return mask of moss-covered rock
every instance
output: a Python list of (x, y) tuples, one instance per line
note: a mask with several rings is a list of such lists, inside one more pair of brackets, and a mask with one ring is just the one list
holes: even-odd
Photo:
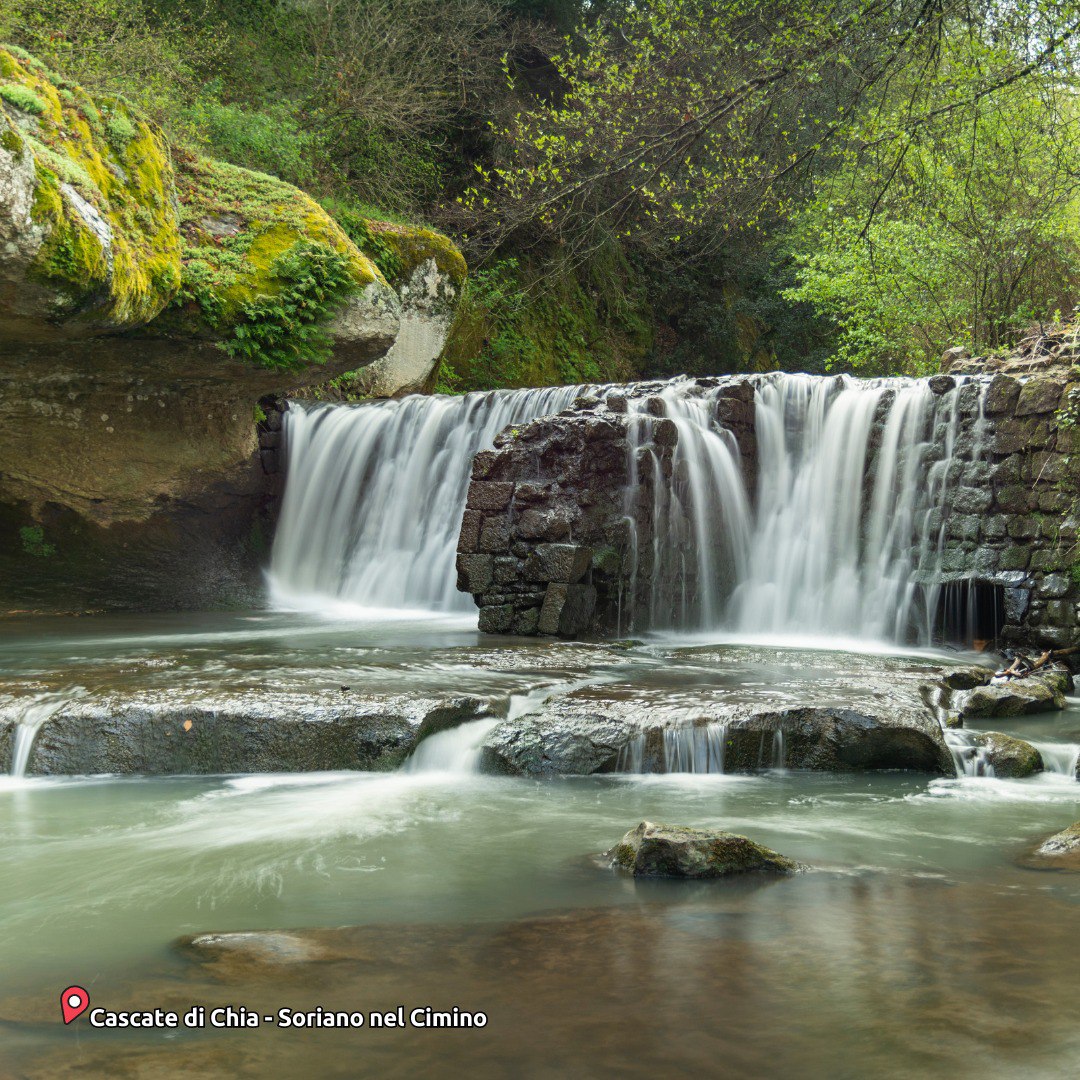
[[(182, 341), (209, 341), (251, 365), (296, 371), (335, 359), (334, 375), (370, 362), (387, 351), (398, 333), (400, 302), (378, 267), (316, 201), (282, 180), (169, 147), (160, 133), (123, 100), (90, 95), (54, 75), (22, 51), (0, 47), (0, 338), (24, 341), (70, 340), (94, 333), (128, 331), (148, 325), (154, 335)], [(383, 245), (401, 267), (425, 253), (463, 275), (463, 260), (450, 243), (429, 231), (387, 225), (390, 235)]]
[[(397, 323), (397, 300), (380, 271), (320, 205), (300, 190), (274, 177), (188, 154), (178, 158), (177, 187), (183, 248), (183, 283), (173, 311), (159, 324), (162, 330), (222, 338), (227, 350), (270, 367), (294, 368), (326, 357), (331, 347), (353, 338), (362, 324)], [(313, 344), (302, 331), (313, 323), (325, 323), (325, 336)], [(330, 271), (320, 278), (320, 266)]]
[(62, 326), (69, 334), (129, 328), (148, 322), (177, 294), (181, 278), (180, 239), (169, 150), (161, 134), (119, 98), (92, 99), (78, 87), (60, 80), (24, 54), (0, 47), (0, 240), (0, 336), (39, 339), (55, 335)]
[(607, 855), (613, 868), (629, 873), (636, 877), (702, 879), (717, 878), (749, 873), (791, 874), (800, 869), (799, 864), (741, 835), (719, 831), (707, 831), (681, 826), (663, 825), (645, 821), (629, 831)]
[(1044, 765), (1041, 755), (1038, 749), (1025, 741), (997, 732), (985, 732), (975, 736), (974, 742), (985, 749), (988, 762), (992, 767), (995, 776), (999, 778), (1024, 778), (1043, 771)]

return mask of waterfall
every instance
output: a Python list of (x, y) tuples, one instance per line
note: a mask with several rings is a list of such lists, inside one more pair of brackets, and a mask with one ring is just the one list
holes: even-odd
[(285, 415), (286, 485), (269, 574), (272, 596), (281, 605), (323, 610), (336, 604), (400, 610), (405, 609), (466, 613), (475, 610), (469, 598), (455, 589), (456, 548), (474, 454), (488, 447), (503, 428), (566, 409), (584, 390), (579, 385), (517, 391), (496, 391), (455, 397), (419, 395), (361, 405), (310, 405), (293, 403)]
[[(947, 497), (961, 468), (958, 436), (964, 383), (937, 395), (926, 381), (901, 379), (863, 381), (786, 375), (765, 380), (755, 395), (759, 477), (747, 573), (738, 582), (732, 599), (731, 624), (742, 633), (808, 633), (896, 641), (912, 636), (922, 644), (929, 644), (946, 536)], [(981, 456), (981, 419), (964, 451), (971, 462)], [(972, 386), (981, 416), (981, 394)]]
[[(752, 405), (744, 377), (642, 384), (627, 391), (630, 484), (625, 495), (632, 565), (626, 630), (722, 630), (746, 636), (838, 636), (868, 640), (931, 642), (940, 595), (951, 493), (965, 476), (969, 485), (981, 484), (984, 382), (961, 378), (935, 390), (929, 380), (828, 377), (780, 373), (751, 377)], [(371, 609), (471, 612), (472, 602), (455, 588), (456, 544), (474, 455), (506, 427), (566, 409), (586, 388), (574, 386), (450, 397), (420, 396), (361, 405), (293, 405), (284, 418), (287, 482), (269, 575), (274, 598), (284, 605), (325, 610), (339, 603)], [(723, 422), (731, 403), (754, 421), (750, 449), (739, 445), (749, 437)], [(653, 442), (658, 416), (675, 425), (677, 440), (669, 454)]]
[(13, 700), (10, 707), (3, 710), (11, 715), (14, 725), (11, 759), (9, 775), (17, 779), (25, 776), (35, 738), (39, 729), (65, 705), (84, 694), (82, 686), (58, 693), (46, 693)]
[[(652, 503), (646, 516), (651, 524), (651, 542), (646, 553), (636, 546), (634, 565), (647, 571), (649, 586), (646, 613), (635, 612), (635, 619), (651, 630), (662, 627), (709, 629), (720, 623), (731, 581), (743, 579), (750, 547), (751, 513), (738, 447), (732, 436), (717, 423), (715, 394), (694, 393), (696, 383), (679, 379), (649, 397), (629, 400), (630, 483), (628, 490), (627, 519), (635, 521), (634, 502), (642, 485), (642, 473), (647, 467)], [(651, 443), (652, 412), (660, 411), (675, 424), (678, 434), (671, 477), (661, 477), (661, 463)], [(631, 595), (637, 594), (636, 581), (631, 583)]]

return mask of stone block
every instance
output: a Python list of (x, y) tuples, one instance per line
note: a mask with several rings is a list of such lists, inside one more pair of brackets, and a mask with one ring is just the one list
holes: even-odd
[(568, 637), (578, 634), (587, 629), (595, 608), (597, 593), (591, 585), (574, 585), (552, 582), (548, 587), (538, 621), (538, 633)]
[(755, 420), (755, 409), (753, 403), (740, 400), (736, 398), (720, 398), (716, 405), (716, 418), (723, 427), (752, 427)]
[(588, 570), (592, 555), (592, 550), (582, 545), (548, 543), (538, 544), (529, 557), (524, 567), (524, 576), (527, 580), (569, 583), (579, 582)]
[(1011, 539), (1018, 540), (1033, 540), (1039, 533), (1039, 523), (1035, 518), (1025, 515), (1018, 515), (1008, 519), (1008, 534)]
[(520, 576), (521, 564), (519, 560), (510, 556), (495, 557), (493, 568), (493, 582), (497, 585), (505, 585), (517, 582)]
[(755, 397), (754, 385), (748, 380), (743, 379), (725, 384), (717, 390), (717, 399), (730, 399), (752, 404)]
[(1021, 388), (1017, 380), (1009, 376), (999, 373), (992, 378), (987, 389), (985, 400), (985, 411), (988, 416), (994, 416), (1012, 413), (1015, 407), (1020, 394)]
[(482, 517), (477, 510), (464, 510), (462, 522), (458, 543), (458, 551), (467, 554), (475, 553), (478, 547)]
[(999, 565), (1002, 570), (1023, 570), (1027, 569), (1031, 560), (1031, 548), (1025, 545), (1015, 545), (1007, 548), (1001, 554)]
[(553, 510), (530, 508), (523, 512), (518, 522), (516, 534), (524, 538), (558, 541), (567, 537), (570, 532), (569, 512), (563, 509)]
[(482, 633), (495, 634), (509, 633), (511, 631), (514, 617), (514, 607), (510, 604), (501, 604), (503, 605), (481, 607), (479, 614), (478, 627)]
[(1076, 617), (1075, 606), (1070, 601), (1058, 599), (1048, 601), (1046, 606), (1045, 617), (1049, 625), (1060, 627), (1073, 627), (1076, 623)]
[(1065, 550), (1044, 548), (1033, 553), (1030, 566), (1033, 571), (1041, 570), (1047, 572), (1068, 571), (1071, 567), (1074, 557), (1071, 552)]
[(653, 442), (660, 447), (674, 447), (678, 442), (679, 434), (675, 422), (667, 418), (659, 418), (653, 424), (652, 434)]
[(1006, 620), (1012, 623), (1020, 623), (1025, 617), (1029, 608), (1031, 597), (1031, 591), (1026, 588), (1007, 588), (1003, 590), (1004, 596), (1004, 609)]
[(1000, 454), (1008, 454), (1031, 450), (1041, 449), (1046, 446), (1051, 434), (1051, 426), (1048, 420), (1035, 416), (1029, 416), (1021, 418), (1005, 418), (998, 422), (991, 445), (994, 452)]
[(979, 538), (981, 519), (977, 514), (955, 514), (948, 520), (948, 535), (955, 539), (975, 541)]
[[(929, 388), (936, 395), (941, 395), (955, 388), (957, 382), (952, 376), (942, 374), (931, 377), (928, 381)], [(944, 355), (948, 356), (948, 352)], [(945, 359), (943, 356), (943, 363)]]
[(508, 482), (480, 481), (474, 480), (470, 485), (468, 492), (467, 503), (468, 508), (484, 511), (495, 511), (505, 509), (510, 503), (514, 493), (514, 485)]
[(1045, 576), (1038, 586), (1039, 595), (1048, 599), (1055, 599), (1063, 597), (1068, 593), (1071, 583), (1067, 575), (1060, 573), (1052, 573)]
[(960, 514), (981, 514), (990, 508), (993, 498), (991, 492), (984, 488), (961, 488), (953, 493), (949, 501), (953, 510)]
[(481, 527), (478, 545), (478, 552), (493, 554), (508, 551), (510, 540), (510, 524), (505, 514), (494, 517), (485, 518)]
[(456, 561), (458, 590), (476, 595), (484, 592), (491, 584), (493, 580), (494, 558), (490, 555), (459, 554)]
[(1029, 379), (1022, 385), (1014, 412), (1016, 416), (1051, 413), (1059, 408), (1062, 392), (1062, 382), (1052, 377), (1038, 376)]
[(514, 634), (525, 635), (535, 635), (538, 631), (540, 612), (540, 607), (530, 607), (516, 613), (513, 619), (511, 629)]
[(472, 470), (472, 474), (473, 478), (482, 480), (487, 478), (491, 472), (496, 462), (498, 457), (494, 451), (485, 450), (479, 452), (474, 456)]
[(1008, 519), (1001, 515), (989, 515), (981, 518), (981, 529), (982, 535), (985, 539), (996, 540), (1004, 538), (1007, 534), (1007, 527)]
[(1018, 485), (1009, 485), (994, 492), (994, 502), (998, 510), (1008, 514), (1027, 513), (1031, 508), (1031, 493), (1028, 488)]

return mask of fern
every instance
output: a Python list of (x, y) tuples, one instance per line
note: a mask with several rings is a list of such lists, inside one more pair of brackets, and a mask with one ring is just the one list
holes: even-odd
[(271, 277), (282, 286), (277, 293), (258, 296), (242, 305), (240, 319), (233, 328), (231, 339), (224, 342), (223, 347), (229, 354), (268, 368), (292, 370), (327, 361), (333, 349), (328, 324), (357, 286), (346, 257), (325, 245), (317, 243), (298, 243), (276, 259), (271, 269)]

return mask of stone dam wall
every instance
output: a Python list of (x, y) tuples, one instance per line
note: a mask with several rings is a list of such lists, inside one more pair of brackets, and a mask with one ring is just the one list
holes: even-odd
[[(502, 433), (492, 451), (477, 454), (460, 536), (457, 563), (459, 589), (474, 595), (483, 632), (572, 636), (590, 633), (623, 635), (648, 628), (659, 612), (708, 587), (691, 552), (696, 538), (685, 515), (695, 496), (676, 449), (680, 435), (661, 394), (664, 384), (635, 384), (581, 397), (570, 410)], [(936, 548), (929, 571), (924, 557), (915, 586), (943, 610), (965, 608), (970, 614), (943, 625), (944, 638), (992, 636), (999, 644), (1057, 648), (1080, 643), (1080, 432), (1073, 418), (1080, 392), (1080, 369), (1060, 364), (1032, 374), (984, 373), (968, 382), (943, 374), (928, 381), (929, 391), (949, 406), (931, 414), (926, 438), (949, 446), (946, 494), (925, 523), (925, 535)], [(752, 500), (759, 460), (755, 392), (767, 375), (688, 381), (684, 392), (715, 400), (715, 422), (736, 446), (746, 488)], [(884, 392), (868, 443), (866, 477), (876, 469), (890, 391)], [(665, 538), (683, 538), (683, 551), (668, 552), (659, 566), (653, 541), (661, 530)], [(737, 585), (736, 570), (721, 559), (712, 569), (727, 593)], [(916, 483), (932, 483), (926, 469)]]

